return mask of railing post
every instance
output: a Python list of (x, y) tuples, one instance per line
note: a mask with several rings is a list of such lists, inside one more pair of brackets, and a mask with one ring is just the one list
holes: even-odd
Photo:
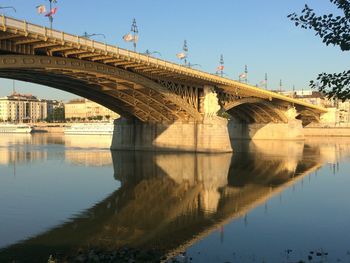
[(80, 45), (80, 38), (77, 34), (76, 38), (77, 37), (78, 48), (79, 50), (81, 46)]
[(48, 38), (47, 35), (47, 29), (44, 25), (43, 30), (44, 28), (44, 41), (46, 42)]
[(3, 13), (2, 15), (2, 23), (4, 33), (6, 30), (6, 19)]
[(26, 20), (23, 20), (23, 26), (24, 28), (23, 29), (26, 37), (27, 35), (28, 37), (27, 26)]

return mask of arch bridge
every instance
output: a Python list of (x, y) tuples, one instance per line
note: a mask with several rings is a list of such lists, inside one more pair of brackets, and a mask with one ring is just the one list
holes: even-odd
[[(0, 23), (0, 77), (31, 82), (48, 86), (76, 94), (94, 101), (118, 113), (125, 118), (116, 125), (116, 130), (121, 133), (132, 134), (127, 138), (123, 137), (123, 141), (116, 139), (115, 148), (138, 148), (155, 148), (203, 151), (220, 151), (228, 141), (219, 142), (227, 135), (227, 131), (218, 131), (223, 127), (227, 130), (225, 121), (216, 116), (226, 111), (238, 121), (245, 124), (256, 123), (264, 124), (273, 123), (286, 123), (296, 117), (302, 119), (304, 124), (313, 121), (317, 121), (325, 109), (311, 104), (225, 78), (131, 51), (82, 37), (55, 30), (8, 17), (2, 16)], [(148, 138), (149, 143), (145, 143), (144, 138), (135, 138), (140, 134), (156, 133), (153, 139)], [(168, 137), (177, 137), (169, 144)], [(197, 130), (191, 135), (186, 131)], [(186, 140), (191, 141), (187, 146)]]

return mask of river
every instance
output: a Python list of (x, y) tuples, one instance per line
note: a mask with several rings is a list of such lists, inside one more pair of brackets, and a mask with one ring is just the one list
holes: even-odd
[[(65, 258), (84, 260), (91, 254), (91, 250), (100, 255), (127, 248), (135, 252), (152, 251), (165, 260), (174, 257), (179, 262), (297, 262), (301, 260), (319, 262), (348, 262), (350, 258), (350, 173), (350, 138), (309, 138), (304, 141), (233, 141), (234, 153), (220, 154), (160, 153), (109, 151), (111, 136), (54, 135), (50, 134), (12, 135), (1, 134), (0, 147), (0, 262), (48, 262), (50, 256), (60, 262)], [(140, 257), (136, 262), (144, 262)]]

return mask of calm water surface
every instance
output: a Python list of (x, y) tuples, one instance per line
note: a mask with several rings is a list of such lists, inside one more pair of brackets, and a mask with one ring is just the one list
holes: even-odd
[(184, 262), (299, 262), (350, 262), (350, 138), (308, 139), (304, 141), (238, 141), (234, 142), (235, 150), (234, 154), (158, 154), (109, 151), (111, 138), (107, 136), (67, 136), (42, 134), (26, 135), (1, 135), (0, 146), (0, 262), (46, 262), (51, 254), (73, 254), (92, 247), (110, 251), (126, 246), (142, 249), (157, 249), (165, 255), (178, 255), (176, 260)]

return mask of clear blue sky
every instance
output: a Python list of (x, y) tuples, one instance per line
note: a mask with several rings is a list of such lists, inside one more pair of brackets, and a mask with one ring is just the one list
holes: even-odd
[[(239, 74), (244, 71), (244, 65), (248, 65), (249, 77), (249, 82), (254, 85), (262, 80), (266, 71), (269, 79), (269, 88), (278, 88), (280, 79), (282, 79), (284, 90), (291, 90), (293, 83), (297, 89), (307, 89), (309, 80), (316, 78), (317, 74), (324, 71), (331, 73), (347, 70), (349, 65), (349, 53), (341, 52), (337, 47), (325, 46), (321, 41), (312, 31), (297, 28), (285, 17), (290, 13), (295, 11), (299, 13), (306, 2), (320, 14), (338, 12), (328, 0), (295, 0), (291, 1), (271, 0), (267, 1), (257, 0), (223, 0), (219, 1), (207, 0), (130, 0), (126, 1), (106, 0), (95, 1), (91, 0), (58, 0), (58, 11), (55, 17), (54, 28), (74, 34), (80, 35), (84, 32), (105, 34), (107, 43), (131, 49), (131, 43), (123, 43), (122, 36), (129, 32), (132, 20), (136, 18), (139, 31), (139, 40), (138, 51), (143, 52), (147, 49), (160, 52), (163, 58), (177, 63), (176, 53), (181, 51), (184, 39), (188, 42), (190, 64), (201, 64), (201, 69), (208, 72), (215, 72), (219, 60), (220, 54), (224, 54), (225, 70), (229, 78), (237, 79)], [(1, 10), (7, 15), (42, 25), (48, 25), (48, 19), (37, 14), (35, 7), (40, 4), (48, 4), (47, 0), (7, 0), (1, 1), (0, 6), (13, 6), (17, 9), (16, 13), (9, 10)], [(67, 100), (76, 96), (53, 89), (28, 83), (16, 82), (16, 90), (25, 93), (31, 93), (43, 98), (60, 99)], [(10, 93), (12, 89), (12, 81), (0, 79), (0, 96), (4, 96)], [(96, 40), (105, 40), (97, 37)]]

